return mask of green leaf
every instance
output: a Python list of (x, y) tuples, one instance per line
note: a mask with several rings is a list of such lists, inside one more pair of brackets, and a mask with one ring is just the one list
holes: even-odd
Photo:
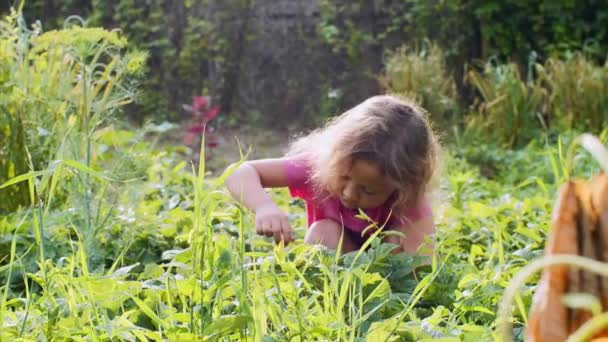
[(210, 338), (218, 336), (221, 336), (230, 331), (242, 330), (246, 329), (248, 324), (251, 320), (251, 317), (247, 315), (226, 315), (214, 320), (210, 325), (205, 328), (205, 337)]
[(111, 278), (95, 278), (86, 280), (86, 288), (90, 297), (95, 303), (96, 305), (113, 310), (118, 310), (123, 303), (131, 297), (137, 295), (142, 289), (142, 283), (133, 281), (122, 281)]
[(474, 216), (478, 218), (486, 218), (491, 216), (495, 214), (495, 209), (484, 204), (479, 202), (470, 202), (469, 205), (470, 205), (471, 213)]
[(111, 181), (118, 181), (118, 180), (108, 177), (99, 172), (96, 171), (86, 165), (85, 165), (74, 160), (62, 160), (63, 163), (73, 168), (91, 175), (101, 179), (103, 179)]
[(14, 184), (27, 180), (28, 180), (41, 176), (54, 173), (54, 169), (46, 169), (48, 170), (38, 171), (31, 171), (25, 174), (20, 175), (15, 177), (1, 185), (0, 184), (0, 189), (2, 189)]
[(383, 278), (380, 274), (376, 272), (372, 273), (367, 273), (364, 271), (360, 269), (356, 269), (352, 272), (361, 280), (363, 286), (376, 283), (383, 280)]
[(167, 330), (170, 326), (163, 320), (144, 302), (138, 298), (134, 296), (130, 296), (130, 297), (137, 305), (144, 314), (145, 314), (154, 322), (160, 327), (162, 327)]
[(465, 275), (460, 279), (460, 280), (458, 284), (458, 288), (462, 289), (468, 287), (470, 284), (475, 283), (479, 281), (479, 274), (470, 273)]
[(492, 315), (493, 316), (497, 315), (492, 311), (484, 307), (476, 306), (465, 306), (464, 304), (461, 308), (462, 310), (467, 312), (472, 311), (480, 312)]

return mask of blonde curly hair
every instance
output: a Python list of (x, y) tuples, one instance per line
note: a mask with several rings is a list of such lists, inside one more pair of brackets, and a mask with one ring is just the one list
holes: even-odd
[(376, 163), (397, 189), (397, 195), (393, 207), (397, 209), (415, 205), (428, 190), (437, 169), (441, 147), (428, 119), (426, 111), (408, 99), (393, 95), (383, 95), (372, 97), (331, 120), (323, 127), (316, 130), (292, 143), (286, 156), (305, 159), (309, 162), (311, 169), (311, 179), (318, 194), (332, 195), (338, 193), (336, 186), (345, 166), (356, 160), (363, 160)]

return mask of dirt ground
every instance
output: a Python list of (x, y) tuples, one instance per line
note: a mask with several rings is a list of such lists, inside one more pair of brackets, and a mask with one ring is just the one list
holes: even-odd
[[(286, 151), (290, 142), (300, 133), (247, 127), (241, 128), (222, 128), (214, 130), (208, 140), (212, 139), (217, 143), (215, 147), (211, 148), (208, 147), (205, 152), (208, 157), (206, 164), (206, 170), (209, 171), (214, 175), (219, 175), (229, 164), (239, 161), (242, 153), (247, 160), (266, 158), (281, 157)], [(155, 142), (158, 146), (166, 146), (170, 145), (175, 147), (180, 146), (186, 151), (184, 140), (187, 128), (178, 128), (162, 134)], [(192, 149), (190, 153), (184, 153), (184, 159), (198, 158), (198, 152)], [(192, 142), (191, 147), (198, 145), (200, 140), (197, 142)]]
[(217, 147), (211, 149), (210, 159), (207, 161), (208, 169), (214, 173), (223, 169), (231, 163), (240, 160), (241, 152), (249, 160), (254, 159), (278, 157), (282, 156), (286, 152), (289, 143), (294, 136), (286, 132), (271, 131), (265, 130), (239, 129), (220, 130), (215, 132), (218, 143)]

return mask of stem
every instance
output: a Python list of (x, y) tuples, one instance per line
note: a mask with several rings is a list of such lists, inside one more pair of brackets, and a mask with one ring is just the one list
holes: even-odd
[[(88, 100), (87, 77), (86, 66), (83, 61), (81, 64), (82, 82), (82, 111), (81, 113), (84, 126), (83, 131), (85, 135), (86, 144), (85, 149), (85, 165), (90, 168), (91, 160), (91, 146), (89, 134), (89, 114), (87, 104)], [(86, 239), (88, 243), (90, 241), (91, 225), (90, 198), (89, 199), (90, 181), (90, 177), (88, 173), (84, 175), (85, 206), (86, 222)], [(90, 244), (86, 243), (86, 247), (88, 248)]]
[[(564, 264), (578, 267), (601, 275), (605, 277), (608, 276), (608, 264), (576, 255), (560, 254), (562, 255), (553, 255), (545, 256), (532, 262), (521, 269), (519, 273), (513, 278), (505, 290), (505, 294), (499, 306), (497, 321), (497, 327), (498, 331), (497, 335), (498, 341), (512, 341), (510, 316), (513, 308), (512, 302), (519, 289), (526, 281), (529, 277), (538, 271), (546, 267), (559, 264)], [(603, 319), (600, 324), (604, 323)], [(583, 327), (587, 327), (586, 323)]]

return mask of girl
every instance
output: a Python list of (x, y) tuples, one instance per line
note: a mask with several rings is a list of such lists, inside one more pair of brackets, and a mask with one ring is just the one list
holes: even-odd
[[(294, 142), (284, 158), (248, 161), (242, 164), (226, 179), (226, 184), (233, 197), (255, 212), (255, 229), (258, 234), (274, 237), (276, 242), (282, 241), (286, 244), (293, 240), (292, 229), (286, 215), (271, 199), (263, 187), (289, 187), (292, 196), (306, 200), (309, 229), (305, 237), (305, 243), (324, 245), (335, 250), (342, 238), (342, 249), (346, 252), (359, 249), (373, 230), (383, 228), (403, 232), (404, 236), (390, 236), (386, 240), (400, 246), (399, 250), (414, 254), (434, 231), (432, 212), (425, 194), (435, 169), (439, 146), (422, 109), (404, 99), (389, 95), (372, 97), (330, 121), (325, 127), (314, 131)], [(361, 209), (366, 215), (360, 215)]]

